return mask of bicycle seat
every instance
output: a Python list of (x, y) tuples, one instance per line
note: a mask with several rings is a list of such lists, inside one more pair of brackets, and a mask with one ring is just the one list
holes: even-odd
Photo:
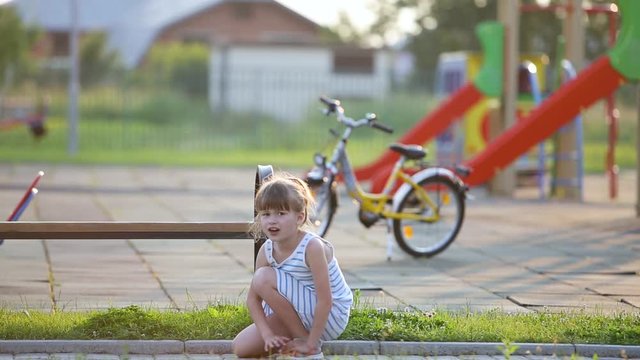
[(407, 158), (413, 160), (423, 159), (426, 155), (426, 151), (421, 146), (417, 145), (407, 145), (401, 144), (395, 143), (397, 144), (392, 144), (389, 148), (394, 151), (403, 155)]

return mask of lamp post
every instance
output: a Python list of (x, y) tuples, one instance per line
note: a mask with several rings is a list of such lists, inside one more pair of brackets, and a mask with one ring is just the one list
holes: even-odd
[(75, 155), (78, 150), (78, 107), (79, 85), (79, 72), (78, 49), (78, 5), (77, 0), (70, 0), (71, 27), (70, 36), (70, 68), (69, 91), (69, 114), (68, 153), (71, 155)]
[(638, 104), (637, 113), (638, 119), (636, 129), (636, 174), (636, 217), (640, 217), (640, 142), (637, 140), (640, 139), (640, 82), (637, 86), (637, 106)]

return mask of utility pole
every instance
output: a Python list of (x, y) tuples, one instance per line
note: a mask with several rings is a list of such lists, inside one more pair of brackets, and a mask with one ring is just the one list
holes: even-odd
[[(640, 217), (640, 141), (636, 140), (636, 163), (637, 161), (636, 168), (636, 217)], [(636, 139), (639, 139), (640, 139), (640, 82), (637, 86), (637, 113), (638, 119), (636, 129)]]
[(71, 27), (70, 36), (70, 68), (69, 91), (69, 118), (68, 149), (69, 155), (75, 155), (78, 150), (78, 107), (79, 85), (79, 72), (78, 49), (78, 5), (77, 0), (70, 0)]

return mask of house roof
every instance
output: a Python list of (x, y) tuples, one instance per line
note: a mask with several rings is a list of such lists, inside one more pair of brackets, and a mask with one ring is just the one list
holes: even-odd
[(154, 0), (134, 1), (128, 0), (136, 4), (129, 11), (112, 23), (109, 29), (109, 43), (120, 51), (121, 57), (126, 66), (131, 67), (135, 66), (146, 52), (159, 32), (166, 26), (206, 8), (220, 3), (225, 0)]
[[(109, 45), (119, 51), (122, 60), (127, 67), (133, 67), (138, 63), (160, 31), (167, 26), (187, 17), (226, 1), (240, 1), (237, 0), (74, 0), (14, 0), (11, 4), (15, 5), (23, 20), (27, 23), (39, 26), (50, 31), (68, 31), (71, 27), (71, 10), (74, 3), (77, 7), (77, 27), (82, 31), (102, 30), (108, 33)], [(275, 0), (241, 0), (255, 2), (272, 2)], [(310, 22), (314, 22), (306, 18)]]
[[(38, 26), (49, 31), (68, 31), (71, 27), (71, 11), (73, 4), (73, 0), (14, 0), (8, 4), (15, 7), (25, 23)], [(118, 15), (127, 11), (137, 2), (133, 1), (118, 0), (116, 1), (92, 0), (76, 0), (77, 18), (77, 25), (80, 30), (103, 30), (116, 19)]]

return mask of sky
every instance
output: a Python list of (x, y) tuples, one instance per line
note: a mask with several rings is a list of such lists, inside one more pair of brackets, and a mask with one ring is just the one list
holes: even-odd
[[(353, 24), (360, 29), (365, 28), (374, 21), (374, 16), (372, 12), (368, 10), (367, 6), (370, 0), (280, 0), (276, 0), (288, 7), (321, 25), (329, 26), (337, 24), (340, 11), (345, 11), (349, 16)], [(0, 0), (1, 5), (11, 0)]]
[[(369, 10), (371, 4), (375, 0), (275, 0), (308, 18), (321, 25), (328, 26), (332, 26), (337, 24), (340, 12), (343, 11), (348, 15), (351, 22), (358, 30), (367, 30), (371, 24), (375, 21), (375, 16), (373, 12)], [(399, 21), (395, 30), (387, 34), (386, 39), (388, 46), (402, 40), (407, 33), (415, 33), (416, 29), (413, 11), (404, 8), (399, 15)], [(370, 45), (383, 45), (378, 38), (378, 43), (374, 40)]]
[[(331, 26), (337, 23), (341, 11), (347, 13), (351, 21), (357, 29), (364, 30), (375, 20), (374, 14), (369, 9), (369, 5), (373, 0), (275, 0), (319, 24), (326, 26)], [(401, 26), (401, 30), (408, 31), (414, 26), (412, 21), (400, 22), (408, 26)], [(0, 0), (0, 5), (6, 2), (11, 0)]]
[(345, 11), (349, 16), (353, 23), (358, 27), (364, 27), (373, 22), (374, 18), (373, 13), (368, 10), (367, 6), (369, 0), (276, 0), (281, 3), (321, 25), (329, 26), (337, 23), (340, 11)]

